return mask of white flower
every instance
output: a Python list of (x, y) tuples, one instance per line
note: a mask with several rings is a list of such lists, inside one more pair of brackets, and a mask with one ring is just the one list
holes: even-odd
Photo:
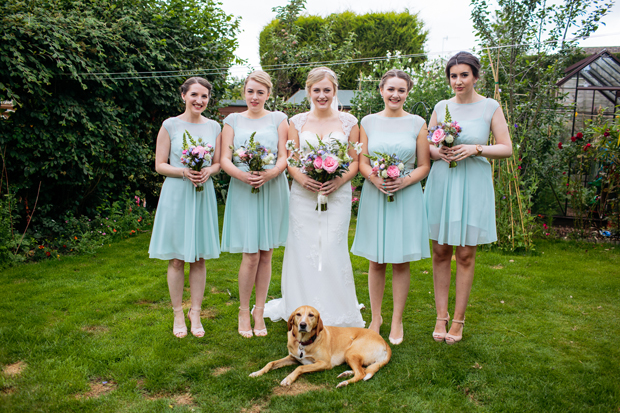
[(292, 140), (288, 140), (286, 143), (286, 149), (290, 151), (296, 150), (295, 149), (295, 142)]
[(377, 167), (379, 166), (379, 162), (375, 160), (373, 163), (373, 167)]
[(450, 144), (454, 141), (454, 137), (451, 135), (449, 134), (445, 136), (445, 142), (449, 144)]
[(388, 177), (387, 170), (382, 170), (380, 174), (383, 179), (384, 177), (384, 179)]
[(362, 142), (358, 142), (353, 144), (353, 147), (358, 155), (362, 152), (362, 148), (363, 144)]
[(398, 165), (398, 169), (401, 171), (405, 170), (404, 169), (404, 165), (403, 163), (399, 163)]

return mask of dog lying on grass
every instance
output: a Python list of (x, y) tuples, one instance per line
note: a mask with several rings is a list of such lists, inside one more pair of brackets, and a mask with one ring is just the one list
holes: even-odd
[(342, 387), (362, 379), (368, 380), (382, 367), (389, 362), (391, 355), (391, 348), (379, 334), (371, 330), (353, 327), (334, 327), (324, 326), (321, 320), (319, 312), (311, 306), (303, 306), (296, 309), (290, 316), (287, 324), (288, 328), (288, 340), (287, 347), (290, 354), (286, 357), (269, 363), (260, 370), (250, 374), (250, 377), (258, 377), (274, 369), (296, 364), (302, 364), (281, 381), (280, 385), (285, 386), (291, 385), (301, 374), (330, 369), (345, 362), (353, 369), (342, 373), (338, 377), (347, 377), (354, 375), (351, 379), (340, 382), (336, 387)]

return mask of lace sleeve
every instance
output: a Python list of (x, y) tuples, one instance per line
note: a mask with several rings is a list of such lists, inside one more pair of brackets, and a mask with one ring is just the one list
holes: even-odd
[(343, 130), (345, 134), (348, 138), (353, 126), (357, 125), (357, 118), (354, 116), (350, 114), (343, 112), (342, 111), (339, 115), (341, 121), (343, 125)]
[(304, 113), (298, 114), (294, 116), (290, 119), (290, 121), (295, 127), (299, 134), (300, 133), (301, 133), (303, 126), (306, 122), (307, 121), (308, 113), (306, 112)]

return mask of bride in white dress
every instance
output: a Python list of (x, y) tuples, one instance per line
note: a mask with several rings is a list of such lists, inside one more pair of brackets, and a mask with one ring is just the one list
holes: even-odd
[[(358, 172), (358, 155), (351, 148), (349, 152), (354, 160), (349, 167), (349, 171), (340, 177), (322, 184), (305, 175), (297, 168), (289, 166), (288, 171), (293, 180), (289, 203), (289, 227), (282, 268), (282, 298), (267, 302), (263, 313), (273, 321), (286, 320), (295, 309), (302, 305), (310, 305), (318, 309), (325, 326), (364, 327), (365, 323), (360, 313), (363, 304), (358, 304), (348, 246), (348, 233), (350, 221), (352, 192), (350, 181)], [(306, 90), (311, 103), (311, 111), (290, 118), (289, 138), (304, 150), (308, 150), (307, 142), (313, 145), (320, 139), (334, 139), (344, 142), (358, 143), (359, 139), (359, 130), (356, 117), (339, 111), (336, 96), (338, 83), (335, 73), (326, 67), (318, 67), (309, 73), (306, 83)], [(328, 196), (328, 210), (320, 213), (316, 210), (318, 190)]]

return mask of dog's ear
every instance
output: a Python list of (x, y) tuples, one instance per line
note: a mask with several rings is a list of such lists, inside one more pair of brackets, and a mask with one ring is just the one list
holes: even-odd
[(318, 336), (324, 328), (322, 320), (320, 316), (321, 315), (317, 315), (316, 333), (317, 335)]
[(294, 311), (290, 316), (287, 322), (287, 325), (288, 331), (292, 331), (290, 330), (292, 329), (294, 324), (295, 318), (296, 313)]

